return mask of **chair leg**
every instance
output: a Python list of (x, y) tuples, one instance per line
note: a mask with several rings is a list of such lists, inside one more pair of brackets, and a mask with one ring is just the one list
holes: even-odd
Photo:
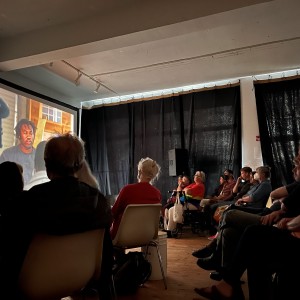
[(158, 244), (156, 242), (152, 242), (148, 245), (153, 246), (156, 248), (156, 249), (159, 262), (162, 276), (163, 278), (165, 289), (167, 289), (167, 285), (166, 278), (164, 272), (162, 261), (161, 255), (160, 253)]
[(112, 300), (117, 300), (117, 295), (115, 287), (114, 278), (113, 274), (112, 276), (110, 286), (110, 293), (111, 291)]

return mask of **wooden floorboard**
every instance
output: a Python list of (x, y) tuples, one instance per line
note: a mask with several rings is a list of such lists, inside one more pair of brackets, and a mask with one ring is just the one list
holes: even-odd
[[(194, 292), (194, 287), (203, 287), (218, 283), (209, 278), (209, 271), (206, 271), (198, 267), (196, 263), (197, 259), (190, 254), (195, 250), (210, 242), (206, 237), (202, 237), (197, 234), (193, 234), (189, 228), (184, 228), (182, 235), (178, 238), (173, 238), (167, 239), (167, 283), (168, 287), (165, 291), (163, 280), (150, 280), (145, 283), (144, 286), (140, 287), (135, 295), (127, 296), (118, 296), (118, 300), (146, 300), (150, 299), (165, 300), (179, 300), (183, 299), (188, 300), (204, 300)], [(247, 300), (248, 300), (247, 281), (246, 275), (244, 275), (242, 279), (244, 280), (243, 289)]]

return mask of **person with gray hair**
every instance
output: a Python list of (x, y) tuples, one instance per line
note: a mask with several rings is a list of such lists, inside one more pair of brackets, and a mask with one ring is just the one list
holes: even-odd
[(36, 233), (42, 233), (54, 235), (64, 235), (82, 232), (100, 228), (106, 228), (106, 233), (104, 243), (104, 252), (108, 256), (102, 259), (107, 265), (107, 275), (112, 269), (112, 245), (109, 231), (112, 220), (110, 204), (98, 189), (94, 188), (89, 185), (78, 180), (76, 174), (80, 169), (84, 163), (85, 152), (83, 141), (74, 135), (68, 134), (55, 136), (48, 140), (45, 147), (44, 156), (47, 174), (51, 181), (36, 185), (24, 193), (20, 200), (15, 204), (15, 208), (8, 216), (5, 226), (7, 230), (2, 248), (5, 259), (1, 260), (0, 271), (0, 282), (5, 284), (5, 288), (9, 288), (9, 294), (13, 291), (17, 291), (17, 280), (27, 249), (30, 244), (31, 240)]
[(122, 188), (112, 208), (113, 222), (111, 229), (111, 236), (113, 240), (117, 232), (123, 214), (127, 205), (132, 204), (150, 204), (161, 203), (162, 198), (161, 193), (157, 188), (153, 186), (154, 181), (159, 177), (161, 168), (158, 163), (154, 160), (148, 157), (141, 159), (138, 164), (138, 173), (137, 175), (138, 183), (129, 184)]

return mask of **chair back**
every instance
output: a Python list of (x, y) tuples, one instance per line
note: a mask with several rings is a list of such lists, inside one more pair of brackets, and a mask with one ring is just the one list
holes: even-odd
[(79, 233), (59, 236), (39, 234), (34, 237), (30, 245), (21, 269), (19, 280), (19, 289), (26, 299), (37, 300), (37, 299), (50, 300), (59, 299), (70, 296), (79, 291), (86, 286), (89, 281), (99, 278), (101, 269), (104, 229), (98, 229)]
[(159, 223), (160, 212), (162, 205), (160, 204), (132, 204), (127, 206), (124, 212), (117, 232), (115, 237), (113, 241), (113, 245), (117, 247), (126, 248), (134, 248), (144, 246), (148, 244), (152, 240), (157, 239), (158, 235)]

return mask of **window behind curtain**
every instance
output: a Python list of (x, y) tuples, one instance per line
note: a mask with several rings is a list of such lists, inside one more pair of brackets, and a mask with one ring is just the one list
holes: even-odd
[(271, 166), (271, 179), (273, 189), (294, 181), (292, 172), (293, 164), (293, 159), (297, 152), (300, 144), (300, 79), (295, 79), (279, 82), (255, 84), (255, 91), (257, 108), (263, 160), (264, 164)]

